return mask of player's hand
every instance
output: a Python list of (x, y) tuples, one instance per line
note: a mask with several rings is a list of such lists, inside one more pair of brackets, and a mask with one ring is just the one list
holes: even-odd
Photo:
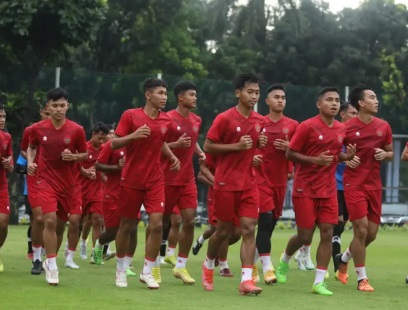
[(330, 154), (330, 151), (323, 151), (319, 156), (314, 158), (315, 164), (322, 166), (328, 166), (333, 163), (334, 157), (333, 155), (327, 155)]
[(355, 155), (352, 160), (346, 161), (345, 163), (347, 167), (354, 169), (356, 168), (361, 164), (360, 159), (359, 157)]
[(119, 169), (122, 169), (124, 167), (125, 163), (125, 158), (121, 158), (120, 160), (119, 158), (118, 164), (119, 165), (117, 165)]
[(288, 173), (287, 181), (288, 180), (292, 180), (294, 178), (294, 174), (292, 173)]
[(254, 167), (258, 167), (263, 163), (262, 158), (264, 156), (260, 155), (255, 155), (253, 158), (252, 164)]
[(35, 163), (30, 163), (32, 164), (28, 164), (27, 169), (27, 173), (32, 176), (36, 174), (37, 168), (37, 164)]
[(96, 179), (96, 170), (94, 166), (91, 167), (87, 169), (83, 169), (83, 173), (84, 173), (86, 177), (92, 180)]
[(277, 150), (281, 150), (286, 152), (288, 148), (289, 144), (288, 134), (287, 136), (286, 134), (285, 140), (281, 139), (277, 139), (274, 141), (274, 145)]
[(177, 141), (177, 147), (180, 148), (187, 148), (191, 146), (191, 137), (187, 136), (186, 133), (183, 133), (179, 138)]
[(199, 164), (205, 163), (206, 159), (206, 156), (204, 152), (203, 152), (198, 155), (199, 159)]
[(1, 162), (5, 170), (10, 170), (12, 168), (11, 161), (11, 157), (7, 157), (9, 158), (1, 158)]
[(352, 145), (350, 143), (347, 147), (346, 145), (346, 153), (345, 153), (347, 157), (348, 160), (352, 160), (354, 157), (356, 153), (356, 144)]
[(387, 155), (387, 152), (384, 150), (380, 148), (375, 148), (375, 154), (374, 156), (377, 161), (381, 161), (385, 159), (386, 159)]
[(258, 142), (259, 148), (262, 148), (266, 146), (268, 141), (268, 138), (262, 131), (260, 135), (259, 134)]
[(151, 131), (149, 127), (145, 124), (143, 126), (139, 127), (136, 131), (131, 134), (131, 138), (134, 140), (139, 139), (144, 139), (150, 136)]
[(61, 154), (62, 160), (67, 161), (75, 161), (76, 159), (76, 154), (73, 154), (69, 149), (65, 149)]
[(240, 149), (242, 150), (246, 150), (252, 148), (253, 144), (252, 138), (248, 135), (242, 135), (240, 139), (238, 144)]
[(181, 167), (179, 159), (175, 156), (173, 156), (170, 160), (171, 163), (170, 168), (171, 171), (179, 171), (180, 169), (180, 165)]

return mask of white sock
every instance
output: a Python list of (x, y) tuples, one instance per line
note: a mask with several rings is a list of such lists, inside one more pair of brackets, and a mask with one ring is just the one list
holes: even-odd
[(33, 252), (33, 261), (40, 260), (38, 261), (42, 261), (42, 246), (38, 247), (35, 247), (34, 245), (32, 246)]
[(175, 247), (171, 247), (169, 245), (166, 252), (166, 256), (174, 256), (175, 251)]
[(255, 249), (254, 264), (255, 266), (259, 258), (259, 252), (257, 248)]
[(365, 271), (365, 266), (360, 266), (362, 267), (356, 267), (355, 270), (356, 268), (357, 280), (359, 281), (365, 279), (367, 279), (366, 270)]
[(262, 255), (260, 256), (260, 260), (262, 264), (263, 268), (263, 273), (265, 274), (267, 271), (272, 269), (272, 265), (270, 259), (270, 254), (268, 255)]
[(49, 269), (52, 270), (57, 270), (58, 268), (56, 262), (56, 257), (51, 257), (53, 258), (47, 258), (47, 264)]
[(337, 243), (341, 245), (341, 238), (338, 236), (333, 236), (332, 241), (332, 243)]
[(127, 267), (127, 265), (126, 267), (125, 257), (117, 257), (117, 270), (123, 272), (125, 272)]
[(182, 268), (186, 267), (186, 265), (188, 258), (186, 257), (178, 256), (177, 259), (176, 266), (174, 267), (178, 268)]
[(252, 268), (242, 268), (242, 272), (241, 283), (243, 283), (244, 282), (252, 279)]
[(327, 269), (316, 268), (316, 272), (314, 284), (315, 285), (319, 283), (320, 283), (324, 282), (325, 276), (327, 272)]
[(85, 239), (81, 239), (80, 243), (81, 241), (81, 244), (80, 245), (84, 247), (86, 247), (87, 240)]
[(303, 245), (303, 249), (305, 257), (306, 256), (310, 256), (311, 246), (312, 245)]
[(155, 265), (155, 261), (157, 260), (152, 261), (145, 258), (144, 261), (144, 265), (142, 273), (145, 275), (147, 274), (151, 274), (152, 273), (152, 269)]
[(160, 267), (160, 258), (162, 257), (158, 256), (155, 261), (155, 266), (153, 267)]
[(350, 250), (350, 248), (346, 248), (348, 249), (342, 254), (341, 258), (342, 262), (347, 263), (352, 259), (352, 254)]
[(129, 268), (132, 262), (133, 256), (129, 256), (127, 254), (124, 258), (124, 262), (126, 270), (128, 268)]
[(73, 257), (74, 257), (76, 251), (73, 251), (68, 249), (67, 252), (68, 250), (68, 254), (66, 260), (67, 261), (73, 261)]
[(219, 263), (220, 269), (229, 269), (229, 267), (227, 259), (223, 260), (219, 259)]
[(207, 256), (204, 262), (205, 267), (208, 269), (214, 269), (215, 267), (215, 259), (209, 259)]
[(200, 235), (198, 239), (198, 241), (202, 246), (204, 244), (205, 240), (203, 236), (204, 235)]
[(285, 250), (281, 257), (281, 260), (286, 263), (290, 263), (289, 262), (292, 256), (287, 255), (286, 252)]
[(94, 246), (100, 250), (102, 250), (104, 246), (104, 245), (99, 243), (99, 239), (97, 239), (95, 244), (96, 245)]

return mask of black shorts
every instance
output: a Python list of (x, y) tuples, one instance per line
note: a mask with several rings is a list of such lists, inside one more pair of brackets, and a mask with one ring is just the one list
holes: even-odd
[(28, 196), (26, 195), (24, 195), (25, 212), (25, 214), (32, 215), (33, 213), (32, 214), (32, 209), (29, 203)]
[(338, 214), (339, 216), (343, 216), (344, 222), (348, 221), (349, 217), (348, 211), (347, 209), (345, 200), (344, 196), (344, 192), (343, 190), (339, 190), (337, 191), (338, 207)]

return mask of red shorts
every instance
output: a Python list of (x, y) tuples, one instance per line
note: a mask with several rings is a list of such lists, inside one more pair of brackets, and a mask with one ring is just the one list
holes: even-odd
[(118, 201), (116, 200), (104, 200), (103, 203), (103, 213), (105, 225), (108, 228), (112, 228), (119, 227), (120, 223), (120, 217), (118, 213)]
[(338, 222), (338, 206), (337, 197), (325, 198), (294, 197), (292, 197), (294, 208), (296, 223), (298, 227), (308, 229), (313, 229), (316, 224), (323, 223), (331, 224), (336, 225)]
[(8, 187), (6, 184), (0, 191), (0, 213), (3, 214), (10, 214), (10, 201), (9, 196)]
[(38, 187), (37, 176), (33, 175), (35, 176), (29, 175), (27, 174), (26, 180), (27, 182), (27, 190), (29, 203), (32, 209), (33, 209), (40, 206), (39, 204), (38, 197)]
[(164, 214), (172, 214), (173, 208), (177, 205), (181, 209), (197, 209), (197, 188), (194, 177), (187, 185), (183, 186), (165, 186), (165, 209)]
[(89, 214), (94, 213), (98, 214), (103, 215), (103, 206), (102, 201), (90, 201), (83, 198), (82, 199), (82, 214), (86, 215)]
[(138, 219), (142, 203), (144, 206), (147, 214), (156, 213), (164, 213), (164, 203), (165, 197), (164, 193), (165, 191), (163, 182), (159, 182), (156, 186), (149, 189), (143, 190), (120, 186), (120, 191), (118, 203), (118, 212), (121, 217), (132, 219)]
[(365, 191), (357, 190), (350, 190), (344, 189), (344, 195), (348, 212), (349, 212), (349, 218), (351, 222), (367, 217), (368, 220), (376, 224), (380, 224), (381, 220), (382, 206), (382, 190), (369, 190)]
[(243, 191), (224, 191), (214, 190), (214, 209), (218, 220), (225, 222), (234, 222), (235, 225), (239, 224), (239, 217), (245, 217), (257, 219), (259, 216), (259, 193), (257, 188), (247, 190)]
[(56, 212), (57, 216), (63, 221), (67, 221), (70, 214), (71, 209), (73, 209), (73, 202), (74, 192), (70, 195), (65, 196), (59, 195), (49, 183), (46, 180), (42, 179), (38, 181), (38, 201), (44, 215), (45, 214)]
[(208, 224), (210, 225), (214, 225), (217, 223), (217, 219), (215, 215), (214, 206), (214, 191), (213, 187), (211, 187), (208, 189), (207, 200), (207, 204), (208, 220)]
[(259, 213), (266, 213), (272, 211), (275, 219), (279, 219), (282, 214), (283, 206), (286, 194), (286, 187), (273, 187), (262, 185), (258, 185), (259, 195)]
[(181, 215), (180, 209), (177, 204), (176, 206), (175, 204), (174, 208), (173, 208), (171, 213), (177, 215)]
[(81, 215), (82, 213), (82, 189), (80, 184), (76, 184), (75, 187), (75, 191), (73, 201), (73, 208), (72, 208), (70, 213), (73, 214), (77, 214)]

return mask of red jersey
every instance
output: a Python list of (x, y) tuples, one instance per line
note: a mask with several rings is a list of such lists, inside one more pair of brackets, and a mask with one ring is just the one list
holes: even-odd
[(3, 189), (8, 188), (7, 176), (7, 172), (6, 170), (1, 163), (1, 159), (5, 158), (12, 157), (12, 140), (10, 134), (2, 131), (0, 129), (0, 189)]
[(187, 137), (191, 137), (191, 146), (188, 148), (173, 148), (172, 151), (176, 157), (180, 160), (180, 171), (171, 172), (169, 162), (167, 158), (164, 159), (164, 164), (163, 166), (165, 178), (165, 185), (176, 186), (183, 186), (189, 183), (192, 178), (194, 178), (193, 157), (197, 142), (202, 121), (200, 117), (195, 114), (190, 112), (187, 118), (183, 117), (177, 110), (173, 110), (166, 113), (172, 120), (172, 125), (167, 137), (166, 142), (175, 142), (185, 133)]
[(116, 135), (122, 137), (131, 134), (144, 125), (147, 125), (150, 129), (150, 136), (143, 139), (134, 140), (126, 146), (126, 150), (127, 158), (122, 173), (121, 185), (125, 187), (129, 187), (142, 190), (151, 188), (159, 180), (164, 177), (163, 171), (161, 167), (160, 159), (162, 152), (161, 150), (166, 140), (172, 121), (164, 112), (159, 112), (158, 116), (154, 119), (147, 116), (142, 107), (125, 111), (122, 116), (116, 129)]
[(21, 144), (21, 150), (23, 151), (27, 151), (29, 143), (30, 137), (32, 131), (33, 125), (30, 126), (25, 128), (22, 139)]
[(258, 143), (258, 139), (264, 126), (264, 118), (253, 110), (248, 118), (246, 118), (238, 112), (238, 110), (234, 107), (218, 115), (215, 119), (207, 134), (207, 138), (215, 143), (224, 144), (231, 144), (238, 143), (241, 137), (245, 135), (250, 135), (253, 141), (253, 146), (251, 149), (239, 151), (217, 154), (217, 168), (215, 173), (214, 186), (214, 190), (227, 191), (241, 191), (251, 189), (256, 186), (256, 174), (253, 168), (252, 163), (253, 158)]
[(216, 155), (212, 154), (206, 153), (206, 158), (205, 163), (208, 168), (213, 175), (215, 174), (216, 166)]
[(262, 159), (263, 163), (255, 169), (257, 172), (258, 184), (273, 187), (285, 187), (287, 184), (288, 173), (290, 173), (289, 168), (290, 164), (286, 157), (286, 151), (278, 150), (274, 145), (274, 140), (279, 139), (286, 140), (286, 138), (291, 139), (298, 125), (298, 122), (294, 120), (284, 116), (279, 121), (273, 122), (267, 114), (264, 118), (265, 122), (263, 133), (268, 137), (268, 142), (265, 147), (256, 151), (256, 155), (262, 155)]
[[(117, 165), (119, 162), (119, 160), (125, 157), (125, 148), (118, 149), (116, 150), (112, 150), (111, 143), (109, 140), (107, 143), (105, 143), (97, 159), (97, 162), (107, 165)], [(121, 176), (121, 171), (118, 171), (112, 172), (103, 172), (107, 175), (107, 180), (105, 184), (104, 199), (114, 200), (118, 199), (119, 195)]]
[(345, 135), (345, 126), (336, 120), (331, 128), (324, 123), (319, 115), (302, 122), (298, 127), (290, 142), (289, 149), (307, 156), (316, 157), (325, 151), (330, 151), (330, 155), (334, 156), (333, 162), (328, 166), (322, 166), (314, 164), (305, 165), (297, 162), (296, 166), (293, 189), (293, 197), (325, 198), (336, 197), (337, 191), (335, 173), (338, 161), (338, 154), (341, 152)]
[(73, 153), (85, 153), (87, 150), (84, 128), (76, 123), (67, 119), (64, 125), (57, 130), (50, 119), (34, 124), (32, 130), (30, 137), (30, 145), (36, 146), (40, 146), (41, 152), (37, 161), (38, 162), (37, 175), (39, 180), (44, 179), (62, 196), (73, 195), (73, 191), (75, 184), (74, 166), (76, 162), (70, 161), (63, 161), (61, 154), (65, 149), (69, 149)]
[(384, 148), (384, 146), (392, 144), (392, 132), (388, 123), (378, 118), (374, 117), (372, 122), (369, 124), (365, 124), (357, 117), (345, 122), (346, 130), (345, 145), (352, 144), (356, 144), (357, 151), (356, 154), (360, 159), (361, 163), (357, 168), (353, 169), (346, 167), (343, 178), (344, 182), (344, 188), (350, 189), (367, 190), (378, 190), (382, 189), (382, 185), (380, 171), (381, 161), (375, 160), (375, 148)]
[[(82, 175), (81, 176), (82, 196), (84, 200), (91, 201), (102, 201), (102, 194), (103, 196), (102, 187), (102, 183), (99, 172), (96, 172), (96, 179), (91, 179), (86, 177)], [(94, 167), (102, 147), (102, 146), (98, 149), (94, 148), (91, 141), (86, 142), (87, 148), (87, 160), (82, 162), (82, 168), (87, 169)]]

